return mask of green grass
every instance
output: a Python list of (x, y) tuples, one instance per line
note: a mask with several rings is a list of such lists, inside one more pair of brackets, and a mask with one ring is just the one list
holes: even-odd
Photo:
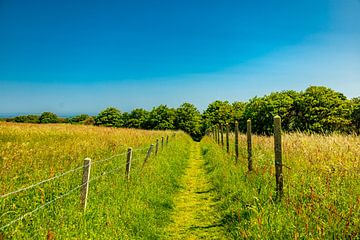
[(167, 227), (168, 239), (227, 239), (219, 221), (219, 216), (216, 207), (217, 202), (214, 199), (214, 192), (212, 191), (212, 187), (208, 180), (206, 172), (204, 168), (204, 162), (201, 156), (199, 142), (193, 142), (191, 146), (190, 161), (181, 182), (182, 188), (174, 197), (175, 208), (172, 214), (172, 223)]
[[(173, 196), (179, 187), (179, 180), (183, 174), (190, 154), (187, 147), (192, 140), (188, 135), (178, 132), (175, 138), (170, 137), (169, 145), (160, 150), (158, 156), (152, 156), (143, 169), (141, 166), (147, 149), (134, 152), (130, 181), (125, 181), (125, 167), (126, 157), (122, 156), (115, 158), (110, 161), (93, 165), (91, 171), (91, 179), (98, 177), (103, 173), (119, 167), (119, 170), (98, 179), (90, 183), (88, 205), (84, 213), (80, 208), (80, 191), (76, 190), (68, 196), (11, 225), (0, 232), (0, 239), (52, 239), (157, 239), (165, 237), (164, 228), (170, 221), (170, 216), (173, 206)], [(34, 188), (5, 198), (0, 200), (0, 227), (14, 219), (67, 192), (81, 183), (82, 170)], [(9, 177), (2, 175), (2, 179), (13, 181), (11, 188), (3, 185), (1, 189), (14, 190), (21, 186), (26, 186), (33, 182), (28, 167), (24, 166), (25, 178), (20, 174), (22, 170), (21, 163), (13, 163), (7, 172)], [(128, 133), (129, 141), (140, 147), (146, 146), (157, 137), (169, 132), (157, 132), (149, 133), (141, 130), (140, 133), (149, 134), (148, 138), (132, 136)], [(42, 170), (40, 164), (33, 163), (36, 181), (41, 171), (49, 172), (48, 165), (55, 165), (60, 168), (61, 163), (49, 164), (44, 157), (38, 161), (45, 162)], [(21, 141), (13, 134), (2, 134), (2, 140), (13, 145), (22, 145)], [(93, 142), (94, 131), (108, 131), (107, 129), (90, 127), (86, 135)], [(2, 149), (2, 169), (6, 169), (3, 158), (10, 158), (17, 151), (7, 154), (10, 150)], [(100, 157), (100, 150), (106, 156), (113, 154), (113, 147), (107, 151), (103, 149), (97, 149), (95, 156)], [(75, 149), (80, 152), (78, 146), (67, 146), (63, 149)], [(37, 145), (32, 140), (26, 139), (22, 139), (30, 145)], [(51, 138), (51, 134), (45, 134), (38, 141), (47, 137)], [(79, 126), (82, 132), (87, 131), (87, 127)], [(70, 163), (65, 166), (76, 166), (80, 164)], [(52, 129), (54, 139), (58, 132)], [(66, 135), (60, 134), (66, 143)], [(51, 140), (47, 145), (52, 149)], [(45, 155), (51, 154), (44, 149)], [(105, 135), (111, 138), (111, 134), (107, 133)], [(29, 137), (31, 139), (32, 135), (30, 130)], [(75, 160), (81, 164), (82, 160)], [(16, 174), (9, 170), (16, 170)], [(55, 127), (62, 129), (61, 125)], [(38, 157), (43, 156), (37, 152)], [(86, 143), (85, 139), (81, 146)], [(76, 152), (76, 156), (80, 153)]]
[(206, 162), (206, 166), (220, 202), (219, 210), (221, 213), (224, 226), (234, 239), (358, 239), (360, 235), (360, 200), (359, 137), (336, 135), (329, 136), (317, 135), (292, 134), (283, 136), (284, 156), (283, 162), (287, 167), (283, 167), (284, 177), (284, 196), (281, 202), (275, 201), (275, 181), (274, 172), (273, 137), (254, 136), (253, 156), (253, 163), (254, 171), (248, 173), (246, 158), (246, 142), (243, 135), (240, 139), (240, 156), (239, 163), (235, 164), (233, 153), (229, 155), (209, 137), (205, 137), (201, 142), (203, 156)]

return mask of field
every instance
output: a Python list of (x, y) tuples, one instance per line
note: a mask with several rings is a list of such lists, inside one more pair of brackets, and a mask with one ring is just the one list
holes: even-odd
[[(195, 143), (186, 133), (171, 131), (151, 131), (62, 124), (18, 124), (0, 123), (0, 195), (6, 197), (0, 197), (0, 227), (7, 226), (0, 230), (0, 239), (180, 239), (197, 237), (207, 239), (358, 239), (360, 234), (360, 138), (355, 135), (309, 135), (301, 133), (283, 134), (283, 157), (284, 195), (280, 201), (276, 199), (273, 137), (253, 136), (253, 171), (247, 172), (246, 135), (240, 135), (239, 145), (240, 157), (236, 163), (234, 153), (234, 135), (230, 136), (230, 155), (209, 136), (205, 136), (200, 143)], [(92, 160), (87, 211), (80, 208), (80, 190), (83, 161), (86, 156)], [(149, 145), (162, 137), (169, 136), (169, 143), (159, 147), (158, 155), (152, 155), (146, 165), (142, 166)], [(129, 182), (125, 178), (126, 149), (133, 147), (133, 159)], [(9, 195), (6, 194), (53, 177), (54, 179), (26, 190)], [(22, 218), (27, 213), (39, 209)]]
[[(177, 180), (184, 170), (190, 152), (186, 147), (191, 138), (180, 132), (173, 138), (173, 132), (159, 131), (149, 131), (82, 126), (60, 125), (30, 125), (1, 123), (0, 128), (0, 194), (2, 195), (23, 187), (30, 185), (83, 165), (83, 158), (90, 157), (93, 161), (90, 180), (95, 180), (90, 183), (88, 206), (85, 213), (79, 206), (80, 190), (75, 190), (68, 195), (0, 231), (0, 239), (42, 239), (46, 236), (50, 239), (67, 239), (71, 238), (82, 239), (109, 239), (121, 237), (127, 239), (157, 238), (163, 234), (162, 227), (168, 222), (171, 209), (172, 195), (178, 188)], [(0, 227), (17, 218), (55, 199), (81, 184), (82, 173), (81, 169), (33, 188), (0, 199)], [(160, 149), (157, 156), (152, 156), (147, 164), (142, 168), (143, 160), (150, 143), (154, 143), (157, 138), (169, 136), (169, 144)], [(125, 180), (125, 169), (126, 155), (121, 155), (106, 161), (100, 162), (118, 153), (123, 153), (129, 146), (139, 150), (134, 151), (130, 178), (129, 182)]]
[[(360, 142), (359, 136), (331, 135), (309, 135), (297, 133), (283, 135), (283, 156), (284, 196), (280, 202), (275, 201), (274, 152), (273, 137), (253, 136), (253, 172), (247, 172), (247, 159), (246, 136), (242, 134), (239, 140), (240, 156), (238, 164), (235, 163), (234, 150), (234, 144), (231, 144), (231, 154), (229, 155), (208, 136), (202, 142), (202, 149), (209, 173), (221, 204), (219, 208), (222, 214), (224, 225), (234, 238), (265, 239), (357, 239), (360, 235)], [(233, 143), (235, 137), (231, 136), (229, 141)]]

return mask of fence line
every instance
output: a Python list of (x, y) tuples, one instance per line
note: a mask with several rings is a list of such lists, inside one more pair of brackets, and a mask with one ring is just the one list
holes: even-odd
[[(123, 168), (122, 166), (115, 168), (109, 171), (101, 173), (101, 174), (93, 178), (90, 178), (89, 183), (90, 183), (99, 179), (107, 175), (119, 170)], [(140, 159), (132, 159), (136, 161)]]
[(126, 154), (126, 152), (122, 152), (124, 153), (114, 155), (108, 158), (101, 160), (95, 161), (90, 164), (94, 165), (93, 164), (105, 162), (110, 160), (116, 157), (118, 157)]
[(56, 176), (50, 178), (39, 182), (34, 184), (27, 187), (22, 188), (6, 194), (0, 196), (0, 198), (4, 198), (11, 195), (27, 190), (33, 188), (37, 186), (56, 179), (64, 176), (72, 172), (79, 171), (77, 170), (83, 169), (83, 166), (81, 166), (76, 168), (75, 168)]
[[(66, 175), (73, 172), (83, 169), (84, 166), (79, 166), (79, 167), (72, 169), (58, 175), (41, 181), (26, 187), (22, 188), (19, 189), (12, 192), (7, 193), (0, 196), (0, 199), (3, 198), (16, 194), (23, 191), (28, 190), (35, 187), (50, 181), (57, 179)], [(127, 150), (123, 152), (112, 156), (108, 158), (92, 162), (91, 165), (100, 163), (108, 161), (116, 157), (122, 156), (127, 154)], [(144, 147), (146, 148), (142, 148), (134, 149), (133, 152), (135, 152), (147, 149), (149, 147)]]
[(44, 204), (29, 212), (28, 212), (14, 220), (5, 225), (0, 228), (0, 231), (19, 221), (30, 215), (51, 204), (60, 199), (65, 197), (69, 195), (76, 190), (82, 187), (85, 184), (82, 184), (72, 189), (66, 193), (57, 197), (54, 199)]
[[(277, 197), (280, 201), (283, 194), (283, 175), (282, 168), (283, 166), (289, 169), (292, 168), (285, 166), (282, 162), (282, 152), (281, 129), (281, 120), (280, 116), (274, 116), (274, 141), (275, 163), (275, 169), (276, 191)], [(252, 139), (251, 119), (248, 119), (246, 126), (247, 154), (248, 171), (250, 172), (253, 170), (252, 161), (253, 163), (252, 154), (252, 142), (251, 137)], [(222, 125), (218, 124), (211, 127), (212, 131), (208, 131), (208, 135), (212, 133), (214, 141), (223, 148), (224, 147), (223, 136), (223, 129)], [(235, 121), (235, 130), (234, 128), (235, 136), (235, 155), (236, 163), (238, 162), (239, 152), (239, 147), (238, 134), (239, 130), (237, 121)], [(227, 153), (229, 153), (228, 146), (227, 147)], [(228, 132), (226, 136), (228, 140)], [(221, 141), (218, 139), (221, 138)], [(219, 132), (221, 133), (219, 136)]]
[[(31, 215), (38, 211), (55, 202), (58, 200), (63, 198), (69, 195), (75, 191), (85, 186), (86, 185), (114, 172), (119, 170), (123, 167), (121, 166), (117, 167), (109, 171), (104, 172), (94, 178), (90, 178), (90, 171), (89, 173), (88, 180), (77, 186), (73, 188), (67, 192), (40, 206), (31, 211), (26, 213), (19, 217), (0, 227), (0, 231), (1, 231), (15, 223), (22, 220), (26, 217)], [(42, 184), (61, 177), (73, 172), (77, 171), (81, 169), (85, 169), (96, 163), (104, 162), (112, 159), (116, 157), (128, 154), (128, 150), (120, 154), (117, 154), (105, 159), (96, 161), (91, 163), (91, 160), (87, 158), (88, 164), (70, 170), (59, 175), (42, 181), (29, 186), (0, 196), (0, 198), (4, 198), (11, 195), (30, 189)], [(149, 147), (144, 148), (140, 148), (132, 150), (131, 149), (131, 153), (135, 151), (141, 151)], [(86, 203), (86, 198), (85, 200), (85, 205), (82, 207), (85, 211)], [(133, 161), (139, 160), (141, 158), (134, 158)], [(154, 144), (151, 144), (150, 150)], [(168, 137), (167, 140), (168, 143)]]

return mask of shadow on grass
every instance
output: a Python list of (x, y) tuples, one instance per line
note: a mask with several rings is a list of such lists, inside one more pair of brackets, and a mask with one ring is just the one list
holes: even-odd
[(211, 189), (204, 191), (200, 191), (194, 192), (197, 194), (204, 194), (209, 193), (215, 190), (215, 188), (211, 188)]
[(223, 227), (225, 225), (221, 224), (210, 224), (212, 225), (202, 226), (193, 226), (188, 229), (190, 230), (194, 230), (207, 229), (219, 227)]

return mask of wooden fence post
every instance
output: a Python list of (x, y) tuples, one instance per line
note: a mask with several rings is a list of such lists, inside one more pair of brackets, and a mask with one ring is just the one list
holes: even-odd
[(229, 154), (230, 153), (229, 144), (229, 125), (227, 122), (226, 127), (226, 145), (227, 153)]
[(130, 178), (131, 161), (132, 159), (132, 148), (128, 148), (127, 155), (126, 170), (126, 179), (129, 180)]
[(221, 137), (221, 144), (223, 148), (224, 146), (224, 132), (223, 127), (224, 126), (220, 125)]
[(252, 132), (251, 119), (248, 119), (247, 122), (247, 142), (248, 158), (248, 171), (252, 171)]
[(275, 158), (276, 184), (276, 188), (277, 196), (280, 200), (283, 194), (283, 184), (282, 163), (282, 152), (281, 131), (281, 120), (280, 116), (275, 116), (274, 119), (274, 142)]
[(168, 145), (169, 140), (169, 136), (167, 134), (166, 141), (166, 145)]
[(91, 159), (89, 158), (85, 158), (84, 161), (83, 176), (82, 180), (81, 195), (80, 194), (81, 202), (81, 206), (84, 211), (85, 211), (87, 205), (87, 201), (89, 186), (90, 175), (91, 165)]
[(238, 123), (239, 122), (235, 121), (235, 130), (234, 128), (235, 132), (235, 150), (236, 162), (238, 162), (239, 156), (239, 149), (238, 145), (239, 141), (239, 132)]
[(154, 146), (154, 144), (151, 144), (150, 147), (147, 152), (146, 156), (144, 160), (143, 165), (144, 166), (151, 155), (152, 150)]
[(159, 140), (157, 138), (156, 140), (155, 153), (156, 156), (158, 152), (158, 148), (159, 142), (158, 144)]
[(162, 137), (161, 140), (161, 147), (163, 150), (164, 144), (164, 137)]

